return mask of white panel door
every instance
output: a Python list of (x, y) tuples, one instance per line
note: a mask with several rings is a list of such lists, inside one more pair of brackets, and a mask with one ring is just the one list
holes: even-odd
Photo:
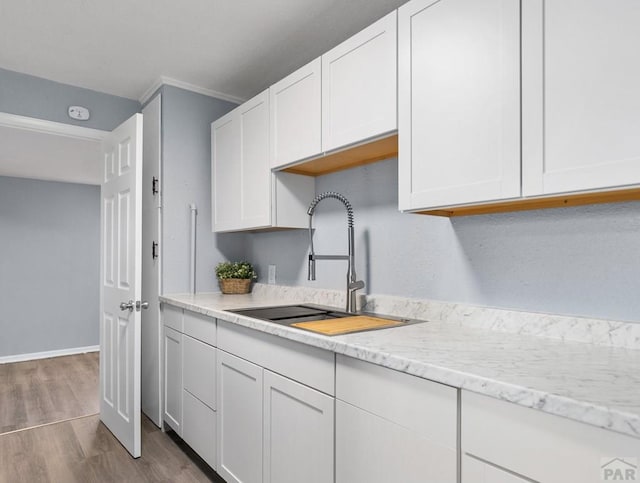
[(262, 450), (263, 440), (262, 436), (263, 368), (225, 352), (217, 350), (217, 394), (218, 398), (217, 471), (228, 483), (262, 483), (262, 469), (263, 457)]
[(159, 243), (161, 210), (160, 191), (161, 121), (161, 95), (157, 95), (143, 110), (144, 121), (143, 134), (142, 233), (142, 300), (147, 301), (149, 305), (147, 310), (142, 311), (141, 324), (141, 409), (157, 426), (161, 425), (162, 416), (161, 407), (161, 381), (162, 325), (160, 321), (160, 311), (159, 296), (161, 289), (159, 245), (152, 245)]
[(322, 150), (328, 151), (397, 130), (397, 16), (395, 10), (322, 56)]
[(640, 183), (640, 65), (638, 60), (640, 41), (640, 2), (633, 0), (539, 0), (523, 2), (522, 62), (523, 74), (523, 194), (528, 196), (621, 186)]
[(320, 154), (322, 148), (321, 141), (321, 59), (318, 58), (270, 87), (271, 139), (270, 148), (271, 168), (277, 168), (316, 155)]
[(140, 430), (140, 413), (141, 315), (136, 305), (141, 295), (141, 223), (142, 141), (143, 119), (142, 114), (136, 114), (113, 131), (103, 142), (103, 181), (101, 189), (101, 318), (100, 338), (100, 418), (133, 457), (139, 457), (141, 453)]
[(241, 211), (240, 204), (241, 182), (241, 174), (239, 166), (240, 148), (239, 135), (238, 108), (232, 111), (213, 123), (211, 128), (212, 158), (212, 201), (213, 231), (225, 231), (240, 228)]
[(240, 155), (238, 168), (240, 172), (240, 194), (241, 228), (259, 228), (271, 225), (271, 191), (272, 179), (269, 160), (269, 90), (265, 91), (238, 107), (238, 118), (240, 133)]
[(516, 0), (413, 0), (398, 9), (399, 73), (399, 206), (401, 210), (413, 210), (520, 197), (520, 2)]
[(334, 398), (286, 378), (264, 370), (264, 483), (332, 483), (334, 475)]

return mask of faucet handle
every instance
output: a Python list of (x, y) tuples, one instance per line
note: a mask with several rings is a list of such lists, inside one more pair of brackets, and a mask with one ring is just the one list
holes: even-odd
[(365, 285), (364, 281), (360, 280), (361, 281), (350, 282), (348, 285), (348, 289), (351, 291), (362, 289), (366, 286)]

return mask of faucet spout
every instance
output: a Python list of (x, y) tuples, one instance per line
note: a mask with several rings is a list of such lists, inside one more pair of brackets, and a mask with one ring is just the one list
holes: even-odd
[[(309, 227), (310, 249), (308, 264), (308, 280), (315, 280), (315, 270), (316, 260), (341, 260), (346, 259), (348, 263), (347, 277), (346, 310), (349, 313), (356, 313), (356, 291), (365, 287), (364, 281), (357, 280), (355, 268), (354, 216), (352, 207), (349, 201), (341, 194), (334, 192), (326, 192), (317, 196), (311, 203), (307, 211), (309, 218)], [(313, 227), (312, 225), (313, 215), (318, 204), (326, 198), (333, 198), (343, 203), (347, 212), (348, 244), (348, 255), (316, 255), (313, 242)]]

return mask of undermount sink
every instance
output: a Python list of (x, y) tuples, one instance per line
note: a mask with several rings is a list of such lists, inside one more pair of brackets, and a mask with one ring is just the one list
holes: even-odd
[(326, 307), (313, 304), (300, 304), (296, 305), (272, 306), (266, 307), (229, 310), (231, 312), (245, 316), (278, 324), (318, 333), (325, 333), (325, 335), (340, 335), (338, 334), (330, 334), (309, 328), (309, 324), (297, 325), (305, 322), (326, 321), (333, 319), (338, 319), (356, 317), (365, 317), (370, 319), (385, 320), (389, 322), (388, 325), (344, 331), (339, 333), (351, 333), (368, 331), (373, 330), (380, 330), (386, 328), (410, 325), (423, 322), (423, 321), (386, 316), (381, 316), (370, 313), (350, 313), (341, 311), (330, 307)]

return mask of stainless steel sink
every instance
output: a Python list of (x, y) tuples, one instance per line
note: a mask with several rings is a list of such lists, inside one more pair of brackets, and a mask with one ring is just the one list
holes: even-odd
[(350, 316), (355, 315), (335, 310), (329, 307), (325, 307), (309, 304), (303, 305), (292, 305), (254, 308), (231, 310), (231, 312), (246, 316), (276, 323), (283, 325), (288, 325), (299, 322), (323, 320)]
[[(290, 305), (228, 310), (231, 312), (253, 318), (287, 326), (290, 326), (295, 323), (313, 321), (332, 319), (362, 315), (366, 315), (374, 317), (381, 317), (402, 322), (402, 326), (424, 322), (419, 320), (406, 319), (390, 316), (382, 316), (377, 314), (361, 312), (353, 314), (341, 311), (334, 308), (311, 304), (300, 304), (298, 305)], [(361, 332), (373, 330), (384, 330), (381, 328), (374, 328), (372, 329), (364, 329), (356, 332)], [(305, 330), (307, 329), (295, 327), (300, 330)]]

